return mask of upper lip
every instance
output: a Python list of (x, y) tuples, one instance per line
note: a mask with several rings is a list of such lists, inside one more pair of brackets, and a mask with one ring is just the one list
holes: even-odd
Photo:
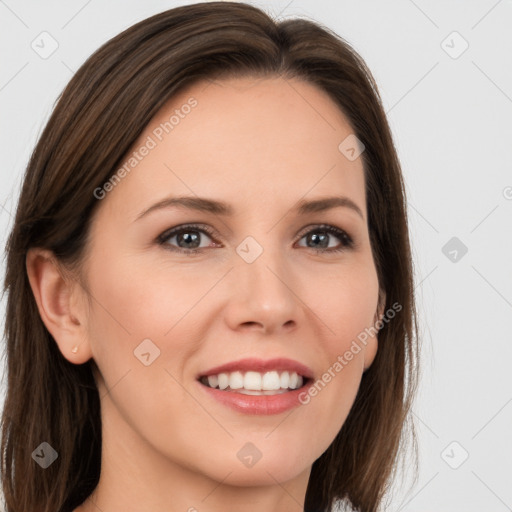
[(278, 371), (291, 371), (308, 378), (313, 378), (313, 373), (311, 369), (305, 365), (291, 359), (285, 358), (277, 358), (266, 360), (254, 358), (245, 358), (215, 367), (201, 373), (197, 378), (213, 375), (217, 375), (221, 373), (227, 373), (237, 371), (253, 371), (262, 373), (273, 370)]

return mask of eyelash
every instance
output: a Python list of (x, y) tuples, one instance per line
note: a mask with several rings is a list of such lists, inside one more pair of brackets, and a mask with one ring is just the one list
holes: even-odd
[[(205, 225), (191, 224), (176, 227), (166, 231), (157, 237), (158, 244), (169, 250), (191, 256), (203, 252), (206, 248), (185, 249), (171, 246), (167, 243), (170, 238), (181, 233), (189, 231), (197, 231), (206, 234), (212, 238), (216, 237), (214, 231), (209, 227)], [(313, 232), (323, 232), (337, 237), (342, 242), (339, 248), (319, 249), (304, 247), (318, 253), (336, 253), (348, 250), (353, 249), (355, 244), (352, 238), (343, 230), (331, 225), (325, 224), (321, 224), (301, 234), (299, 241), (307, 235)]]

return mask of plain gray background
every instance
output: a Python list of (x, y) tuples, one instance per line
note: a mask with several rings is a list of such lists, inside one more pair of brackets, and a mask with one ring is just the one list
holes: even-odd
[[(277, 17), (307, 17), (326, 25), (350, 42), (366, 61), (378, 83), (403, 168), (409, 203), (410, 226), (415, 260), (416, 288), (423, 340), (421, 388), (414, 409), (420, 444), (420, 471), (418, 483), (408, 493), (396, 486), (389, 510), (393, 512), (454, 511), (476, 512), (512, 510), (512, 335), (512, 35), (512, 0), (458, 1), (395, 0), (388, 2), (335, 0), (262, 0), (251, 2)], [(0, 229), (3, 245), (11, 224), (23, 171), (36, 141), (59, 93), (85, 59), (107, 40), (134, 23), (163, 10), (193, 2), (116, 0), (30, 1), (0, 0), (0, 104), (1, 112)], [(58, 45), (51, 55), (41, 55), (41, 37), (47, 52)], [(5, 299), (0, 306), (3, 319), (5, 312)], [(398, 479), (407, 482), (409, 473)]]

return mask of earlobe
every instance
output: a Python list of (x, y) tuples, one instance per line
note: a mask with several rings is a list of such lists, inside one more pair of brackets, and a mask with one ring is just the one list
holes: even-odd
[(43, 249), (30, 249), (27, 254), (26, 261), (26, 267), (29, 281), (42, 321), (56, 342), (63, 356), (69, 361), (75, 364), (82, 364), (86, 362), (92, 357), (85, 324), (86, 312), (76, 299), (79, 294), (84, 293), (77, 282), (69, 277), (64, 277), (61, 266), (51, 252)]
[(374, 320), (374, 324), (380, 331), (381, 325), (381, 323), (385, 315), (385, 308), (387, 295), (385, 291), (383, 290), (379, 290), (378, 304), (377, 309)]

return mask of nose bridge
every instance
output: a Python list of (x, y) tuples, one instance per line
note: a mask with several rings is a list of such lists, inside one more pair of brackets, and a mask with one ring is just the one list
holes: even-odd
[(246, 237), (236, 248), (238, 260), (234, 274), (236, 292), (232, 295), (237, 304), (235, 308), (238, 323), (255, 323), (260, 324), (266, 329), (275, 329), (291, 322), (296, 322), (298, 311), (298, 300), (292, 291), (294, 286), (292, 274), (290, 267), (286, 262), (281, 245), (272, 242), (272, 235), (268, 233), (259, 237), (260, 241), (251, 236)]

